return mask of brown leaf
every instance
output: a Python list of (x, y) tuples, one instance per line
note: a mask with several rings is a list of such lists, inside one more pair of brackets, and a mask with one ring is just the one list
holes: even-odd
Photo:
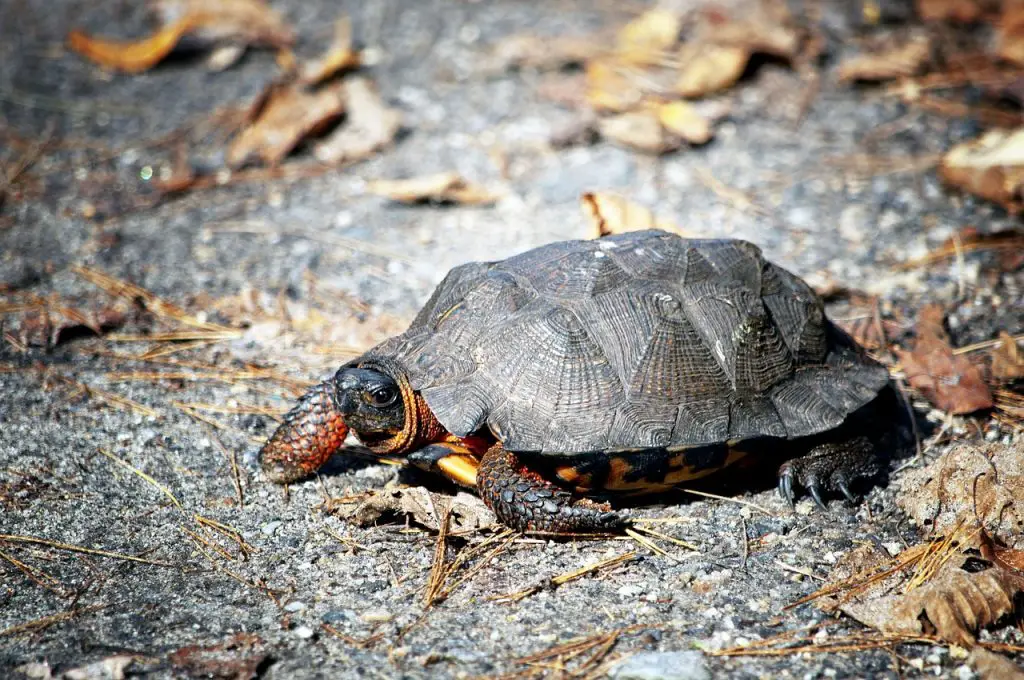
[(317, 60), (304, 64), (298, 79), (307, 84), (316, 85), (343, 71), (358, 68), (362, 62), (362, 54), (353, 47), (351, 20), (347, 16), (341, 18), (336, 22), (333, 42), (325, 53)]
[(1000, 344), (993, 350), (991, 367), (992, 377), (1000, 381), (1011, 381), (1024, 378), (1024, 355), (1016, 341), (1007, 331), (1000, 331)]
[[(976, 631), (993, 624), (1014, 610), (1014, 598), (1024, 585), (1019, 578), (993, 564), (960, 553), (951, 555), (922, 585), (905, 592), (911, 578), (906, 570), (898, 570), (853, 592), (853, 596), (839, 597), (838, 609), (865, 625), (890, 634), (918, 635), (932, 632), (944, 640), (967, 647), (974, 646)], [(858, 558), (865, 561), (866, 573), (877, 573), (887, 565), (899, 565), (902, 555), (891, 561), (872, 546), (859, 550)], [(823, 602), (828, 610), (836, 606), (835, 602)], [(916, 551), (925, 546), (915, 546), (904, 552)]]
[(973, 23), (982, 17), (987, 3), (980, 0), (916, 0), (915, 4), (919, 17), (925, 21), (948, 21), (962, 23)]
[(967, 661), (977, 674), (980, 680), (1024, 680), (1024, 671), (1011, 660), (1004, 656), (980, 646), (976, 646), (972, 649)]
[(1017, 442), (1009, 446), (989, 444), (977, 446), (962, 443), (924, 468), (908, 470), (896, 481), (901, 491), (896, 502), (913, 520), (919, 528), (932, 534), (945, 535), (958, 526), (975, 527), (979, 521), (987, 534), (1006, 545), (1016, 548), (1024, 548), (1024, 444)]
[(662, 125), (657, 112), (652, 110), (642, 110), (624, 113), (601, 119), (598, 123), (598, 129), (602, 137), (618, 144), (651, 154), (660, 154), (677, 149), (680, 145), (679, 139), (667, 131)]
[(385, 515), (407, 515), (418, 524), (434, 531), (438, 531), (447, 510), (451, 510), (451, 529), (457, 531), (470, 530), (494, 524), (497, 519), (478, 496), (461, 491), (453, 497), (430, 492), (421, 487), (405, 487), (381, 490), (355, 508), (349, 517), (363, 527), (373, 524)]
[(932, 50), (931, 42), (927, 36), (918, 36), (901, 44), (889, 46), (870, 53), (857, 55), (844, 60), (838, 67), (838, 79), (843, 82), (856, 81), (880, 81), (915, 75), (921, 72), (930, 59)]
[(954, 355), (947, 335), (943, 327), (944, 312), (940, 305), (930, 304), (924, 306), (920, 312), (917, 323), (917, 334), (912, 351), (896, 350), (910, 385), (919, 391), (938, 408), (949, 413), (964, 414), (991, 407), (993, 403), (992, 394), (982, 379), (979, 369), (964, 355)]
[(1024, 3), (1018, 2), (1006, 2), (998, 24), (996, 54), (1001, 58), (1020, 66), (1024, 66)]
[(398, 110), (387, 107), (369, 80), (359, 77), (345, 79), (343, 86), (347, 115), (343, 124), (323, 141), (315, 145), (314, 156), (323, 163), (334, 164), (365, 159), (392, 142), (401, 128), (402, 116)]
[(367, 188), (369, 192), (403, 203), (419, 203), (424, 202), (453, 203), (465, 205), (482, 205), (494, 203), (504, 195), (469, 182), (456, 173), (449, 172), (401, 180), (378, 180), (369, 182)]
[(939, 167), (939, 175), (945, 181), (969, 192), (998, 203), (1011, 212), (1017, 212), (1024, 208), (1024, 127), (1016, 130), (991, 130), (978, 139), (955, 146), (945, 155)]
[(581, 208), (592, 225), (592, 238), (650, 229), (659, 229), (685, 236), (692, 236), (674, 223), (657, 217), (646, 207), (630, 201), (619, 195), (611, 193), (588, 192), (581, 196)]
[(256, 158), (268, 165), (277, 165), (307, 136), (336, 120), (345, 110), (345, 86), (343, 82), (337, 82), (312, 91), (301, 84), (271, 84), (254, 106), (250, 117), (251, 123), (232, 142), (226, 154), (227, 165), (237, 168)]
[(230, 636), (218, 644), (201, 646), (193, 645), (182, 647), (171, 653), (168, 657), (169, 664), (179, 672), (184, 672), (190, 677), (216, 678), (241, 680), (256, 677), (258, 668), (268, 656), (264, 642), (259, 636), (249, 633), (239, 633)]
[(692, 44), (684, 47), (680, 57), (682, 65), (675, 83), (674, 92), (684, 97), (693, 98), (701, 97), (730, 87), (737, 82), (744, 71), (751, 55), (748, 48), (741, 46)]
[(85, 299), (74, 303), (66, 302), (60, 305), (49, 305), (43, 308), (31, 311), (21, 320), (17, 333), (18, 340), (25, 345), (45, 347), (54, 347), (73, 338), (85, 335), (99, 335), (122, 326), (127, 322), (128, 316), (122, 311), (113, 307), (88, 308), (88, 303)]
[(710, 120), (700, 114), (692, 104), (682, 101), (676, 101), (660, 105), (657, 109), (658, 120), (665, 129), (689, 143), (695, 145), (703, 145), (712, 139), (713, 133)]
[(68, 39), (70, 48), (106, 68), (132, 73), (148, 70), (164, 59), (186, 35), (202, 43), (234, 42), (244, 45), (267, 45), (275, 47), (287, 47), (295, 41), (294, 31), (284, 22), (281, 16), (259, 0), (162, 0), (153, 5), (162, 17), (162, 27), (150, 36), (136, 41), (123, 41), (94, 38), (76, 30), (69, 33)]
[(773, 2), (755, 2), (742, 14), (738, 11), (731, 15), (722, 15), (716, 8), (705, 11), (703, 23), (698, 28), (700, 42), (741, 48), (752, 54), (765, 54), (788, 60), (797, 57), (801, 44), (801, 36), (792, 23), (792, 18), (784, 4)]
[(484, 71), (501, 72), (516, 68), (527, 68), (542, 71), (556, 70), (575, 65), (581, 65), (607, 51), (607, 45), (595, 36), (571, 36), (543, 37), (530, 34), (516, 34), (500, 40), (496, 43), (489, 58), (484, 66)]
[(624, 64), (643, 65), (657, 64), (664, 61), (668, 51), (677, 44), (682, 26), (682, 15), (662, 8), (655, 8), (645, 12), (625, 25), (619, 32), (616, 43), (616, 55), (618, 60)]
[(586, 99), (590, 106), (598, 111), (622, 112), (631, 109), (642, 101), (644, 91), (638, 86), (636, 77), (630, 77), (629, 70), (612, 57), (591, 60), (587, 63), (585, 73), (587, 90)]

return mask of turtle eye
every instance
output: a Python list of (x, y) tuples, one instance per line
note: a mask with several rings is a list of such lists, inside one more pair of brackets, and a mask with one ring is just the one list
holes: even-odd
[(394, 404), (398, 397), (398, 392), (393, 387), (386, 385), (382, 385), (371, 388), (365, 392), (365, 398), (371, 405), (378, 408), (382, 408), (390, 406)]

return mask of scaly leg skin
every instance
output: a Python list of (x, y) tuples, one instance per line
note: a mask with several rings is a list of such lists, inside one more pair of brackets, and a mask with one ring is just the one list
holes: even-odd
[(524, 466), (516, 455), (497, 444), (490, 448), (482, 458), (477, 474), (478, 494), (495, 513), (500, 521), (512, 528), (521, 531), (568, 534), (601, 532), (618, 529), (625, 525), (625, 521), (618, 513), (612, 512), (607, 504), (599, 504), (586, 500), (575, 500), (571, 494), (541, 477)]
[(823, 494), (839, 492), (853, 505), (858, 501), (850, 487), (860, 480), (873, 480), (879, 477), (885, 466), (887, 458), (879, 447), (866, 436), (860, 435), (827, 441), (813, 446), (806, 455), (786, 462), (779, 468), (778, 485), (779, 494), (793, 507), (794, 501), (794, 486), (805, 488), (819, 507), (826, 509)]
[(336, 407), (331, 395), (331, 381), (327, 381), (312, 388), (303, 395), (294, 408), (286, 414), (282, 423), (262, 448), (259, 457), (263, 473), (272, 481), (278, 483), (288, 483), (305, 477), (315, 472), (336, 452), (341, 448), (349, 429)]

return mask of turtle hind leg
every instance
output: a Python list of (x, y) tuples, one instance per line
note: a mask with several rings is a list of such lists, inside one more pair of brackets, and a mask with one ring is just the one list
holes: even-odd
[(626, 526), (624, 519), (606, 505), (575, 499), (572, 494), (544, 479), (540, 475), (523, 465), (518, 456), (497, 444), (490, 448), (482, 458), (477, 474), (478, 493), (503, 523), (517, 530), (560, 534), (589, 533), (613, 530)]
[(824, 510), (826, 496), (841, 493), (852, 505), (858, 501), (851, 488), (865, 481), (876, 481), (886, 469), (887, 456), (868, 436), (857, 436), (839, 437), (813, 445), (807, 454), (784, 463), (779, 469), (778, 488), (781, 496), (792, 506), (796, 495), (795, 490), (801, 487), (807, 490), (817, 505)]

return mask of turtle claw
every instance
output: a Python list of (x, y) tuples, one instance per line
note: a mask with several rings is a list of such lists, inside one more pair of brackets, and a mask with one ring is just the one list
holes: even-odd
[(778, 479), (778, 491), (781, 498), (787, 502), (791, 509), (795, 508), (794, 499), (792, 474), (788, 468), (780, 473)]
[(850, 505), (856, 505), (859, 501), (858, 497), (852, 492), (846, 479), (842, 478), (836, 480), (836, 486), (846, 499)]
[(822, 498), (820, 485), (815, 481), (810, 484), (807, 488), (816, 505), (822, 510), (827, 510), (827, 506)]
[(779, 469), (778, 487), (780, 494), (793, 507), (794, 486), (803, 487), (820, 509), (827, 509), (825, 498), (831, 494), (841, 494), (850, 504), (857, 505), (858, 499), (851, 490), (850, 484), (859, 480), (873, 479), (879, 475), (883, 468), (878, 451), (863, 437), (855, 437), (848, 440), (831, 441), (815, 446), (804, 456), (787, 461)]

